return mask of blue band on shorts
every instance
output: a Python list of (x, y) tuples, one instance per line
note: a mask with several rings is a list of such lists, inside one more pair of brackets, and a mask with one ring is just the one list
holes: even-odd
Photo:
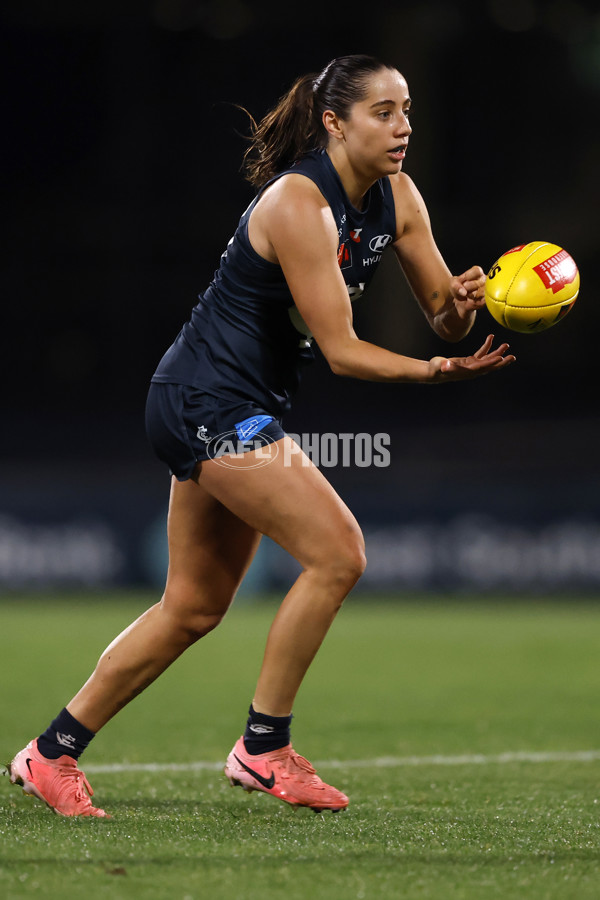
[(280, 440), (285, 434), (280, 421), (253, 402), (233, 397), (229, 400), (218, 397), (193, 387), (170, 383), (152, 382), (149, 389), (146, 408), (146, 432), (156, 455), (169, 466), (170, 470), (181, 482), (191, 477), (198, 462), (215, 458), (225, 439), (239, 438), (241, 452), (250, 452), (256, 449), (251, 440), (260, 433), (261, 446)]
[(248, 441), (262, 429), (262, 427), (274, 420), (274, 416), (263, 415), (258, 416), (252, 416), (242, 421), (234, 424), (238, 436), (242, 442)]

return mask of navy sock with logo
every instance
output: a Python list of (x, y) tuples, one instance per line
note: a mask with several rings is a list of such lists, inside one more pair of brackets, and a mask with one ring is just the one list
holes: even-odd
[(77, 760), (93, 738), (95, 734), (80, 723), (64, 708), (45, 731), (37, 740), (37, 746), (40, 753), (48, 759), (56, 759), (65, 754)]
[(243, 740), (246, 751), (251, 755), (255, 755), (279, 749), (290, 743), (290, 728), (292, 716), (276, 717), (266, 715), (255, 711), (251, 704)]

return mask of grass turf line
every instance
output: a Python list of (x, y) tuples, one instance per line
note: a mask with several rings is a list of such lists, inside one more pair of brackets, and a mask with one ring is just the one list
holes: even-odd
[[(336, 760), (341, 764), (322, 773), (352, 797), (348, 812), (335, 816), (293, 811), (269, 797), (230, 789), (218, 771), (96, 773), (92, 779), (98, 803), (116, 815), (110, 822), (60, 819), (0, 781), (0, 894), (8, 898), (33, 895), (62, 896), (72, 891), (92, 897), (199, 897), (230, 898), (389, 897), (476, 900), (483, 898), (597, 898), (600, 881), (599, 762), (551, 759), (536, 765), (517, 758), (503, 763), (344, 768), (344, 760), (536, 752), (546, 754), (592, 750), (598, 748), (596, 650), (600, 629), (600, 610), (588, 604), (465, 605), (350, 602), (336, 622), (305, 683), (295, 711), (294, 739), (299, 751), (313, 759)], [(100, 734), (86, 755), (91, 767), (105, 763), (189, 763), (200, 758), (221, 763), (242, 728), (273, 605), (235, 608), (221, 628), (190, 651)], [(42, 728), (78, 687), (105, 644), (147, 604), (142, 597), (105, 602), (17, 602), (1, 604), (0, 656), (5, 689), (0, 717), (0, 760), (6, 760)]]

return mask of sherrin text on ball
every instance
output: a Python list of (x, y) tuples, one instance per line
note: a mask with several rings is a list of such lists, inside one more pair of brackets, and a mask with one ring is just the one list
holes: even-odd
[(580, 280), (578, 268), (574, 260), (566, 250), (555, 244), (542, 241), (534, 241), (513, 248), (500, 256), (491, 268), (486, 278), (485, 295), (486, 306), (495, 320), (507, 329), (523, 333), (535, 333), (548, 329), (564, 318), (574, 304), (579, 292)]

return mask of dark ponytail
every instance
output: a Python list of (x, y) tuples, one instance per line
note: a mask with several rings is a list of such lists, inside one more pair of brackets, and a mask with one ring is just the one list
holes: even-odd
[(244, 157), (244, 169), (247, 179), (258, 188), (276, 174), (289, 166), (299, 157), (319, 144), (319, 131), (324, 130), (314, 115), (314, 101), (313, 84), (316, 74), (308, 74), (297, 79), (288, 93), (281, 98), (273, 109), (267, 113), (258, 125), (253, 121), (251, 143)]
[(369, 76), (385, 68), (395, 70), (394, 66), (382, 63), (372, 57), (363, 55), (353, 55), (333, 59), (320, 74), (307, 74), (297, 79), (288, 93), (281, 98), (273, 109), (257, 124), (252, 120), (252, 134), (249, 147), (244, 156), (244, 170), (247, 180), (258, 188), (312, 149), (327, 146), (328, 135), (322, 121), (324, 110), (331, 110), (342, 119), (348, 119), (352, 105), (366, 97), (367, 89), (366, 83)]

